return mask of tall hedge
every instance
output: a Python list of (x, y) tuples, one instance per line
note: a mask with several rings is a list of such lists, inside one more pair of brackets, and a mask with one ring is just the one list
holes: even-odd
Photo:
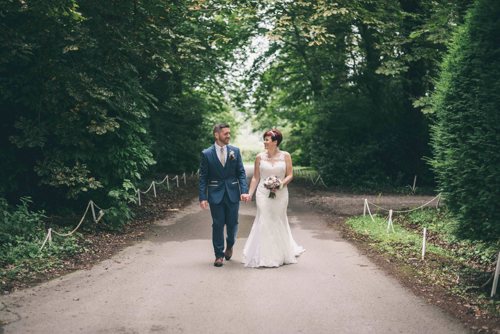
[(479, 0), (468, 14), (466, 22), (457, 32), (451, 44), (449, 53), (445, 59), (433, 99), (433, 107), (436, 117), (436, 122), (433, 128), (432, 139), (434, 154), (432, 165), (436, 173), (438, 184), (450, 209), (460, 221), (459, 234), (465, 237), (475, 239), (495, 239), (500, 237), (500, 2), (496, 0)]

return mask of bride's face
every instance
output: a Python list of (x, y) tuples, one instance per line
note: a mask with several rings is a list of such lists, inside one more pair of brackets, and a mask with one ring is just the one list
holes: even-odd
[(275, 149), (277, 146), (277, 141), (272, 141), (272, 137), (270, 136), (266, 136), (264, 139), (264, 146), (266, 150), (273, 149)]

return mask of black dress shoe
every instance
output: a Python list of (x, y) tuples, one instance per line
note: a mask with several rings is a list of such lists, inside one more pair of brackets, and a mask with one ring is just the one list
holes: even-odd
[(233, 251), (232, 247), (228, 247), (224, 253), (224, 256), (226, 260), (230, 260), (232, 256), (233, 252)]
[(215, 263), (214, 261), (214, 266), (217, 267), (222, 267), (223, 265), (223, 259), (222, 257), (220, 258), (216, 258)]

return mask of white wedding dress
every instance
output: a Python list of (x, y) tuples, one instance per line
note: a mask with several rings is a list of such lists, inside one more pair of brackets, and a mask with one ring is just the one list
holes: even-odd
[(287, 216), (288, 196), (288, 190), (286, 186), (282, 189), (277, 191), (275, 198), (269, 198), (270, 191), (264, 187), (263, 182), (268, 176), (276, 176), (282, 179), (285, 177), (286, 168), (285, 155), (281, 151), (276, 158), (269, 159), (266, 153), (261, 153), (260, 168), (260, 180), (256, 190), (256, 198), (257, 210), (255, 219), (250, 234), (244, 247), (243, 256), (243, 262), (246, 267), (276, 267), (286, 264), (298, 263), (296, 257), (305, 251), (303, 247), (297, 245), (292, 236)]

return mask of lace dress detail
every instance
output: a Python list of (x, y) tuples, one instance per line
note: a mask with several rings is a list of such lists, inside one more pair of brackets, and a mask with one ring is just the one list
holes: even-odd
[(260, 172), (260, 180), (256, 190), (256, 198), (257, 210), (255, 219), (249, 236), (244, 248), (243, 255), (243, 262), (246, 267), (276, 267), (286, 264), (297, 263), (297, 257), (304, 251), (303, 247), (297, 245), (292, 236), (287, 216), (288, 196), (288, 189), (286, 186), (276, 192), (276, 198), (269, 198), (269, 190), (264, 187), (263, 182), (268, 176), (276, 176), (283, 180), (286, 173), (286, 167), (285, 154), (281, 152), (274, 157), (269, 158), (267, 153), (261, 153), (259, 170)]

